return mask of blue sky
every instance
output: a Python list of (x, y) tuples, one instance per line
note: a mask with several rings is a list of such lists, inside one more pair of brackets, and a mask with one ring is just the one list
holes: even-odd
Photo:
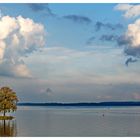
[(140, 52), (140, 41), (138, 37), (140, 33), (140, 12), (139, 14), (140, 4), (78, 4), (74, 3), (68, 4), (47, 4), (0, 4), (1, 14), (0, 29), (1, 27), (0, 36), (0, 70), (0, 82), (1, 86), (11, 86), (17, 93), (21, 102), (89, 102), (112, 101), (130, 101), (140, 100), (140, 83), (139, 76), (140, 64), (139, 60)]

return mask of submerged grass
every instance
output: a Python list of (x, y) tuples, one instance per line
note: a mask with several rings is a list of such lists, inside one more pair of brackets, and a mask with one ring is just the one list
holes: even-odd
[(12, 116), (0, 116), (0, 120), (11, 120), (15, 117)]

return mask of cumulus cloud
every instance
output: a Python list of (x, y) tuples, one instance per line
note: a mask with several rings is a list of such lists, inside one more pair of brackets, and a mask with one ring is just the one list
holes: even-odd
[(47, 15), (51, 16), (55, 16), (55, 15), (52, 11), (49, 6), (49, 4), (39, 3), (29, 3), (27, 4), (32, 11), (37, 12), (43, 12)]
[[(101, 41), (116, 42), (117, 45), (119, 46), (123, 46), (124, 48), (124, 53), (127, 55), (137, 57), (137, 58), (140, 57), (140, 19), (138, 19), (133, 23), (128, 25), (126, 32), (122, 35), (108, 34), (104, 34), (99, 38)], [(131, 59), (129, 62), (131, 61), (132, 63)]]
[(130, 18), (140, 16), (140, 4), (135, 5), (133, 4), (118, 4), (115, 8), (115, 10), (123, 11), (124, 13), (124, 17), (126, 18)]
[(51, 94), (52, 93), (52, 89), (51, 88), (47, 88), (46, 91), (47, 94)]
[[(124, 46), (128, 45), (130, 41), (124, 36), (126, 35), (122, 35), (110, 34), (104, 34), (100, 36), (99, 39), (101, 41), (110, 42), (114, 42), (119, 46)], [(96, 38), (94, 36), (90, 38), (89, 38), (86, 43), (87, 45), (91, 45)]]
[(102, 41), (114, 41), (118, 39), (118, 36), (116, 35), (110, 34), (112, 35), (106, 34), (108, 35), (105, 34), (101, 36), (100, 39)]
[(25, 77), (31, 77), (31, 73), (30, 72), (24, 63), (19, 63), (21, 62), (15, 63), (13, 63), (13, 62), (9, 60), (8, 62), (8, 60), (3, 62), (0, 64), (0, 75), (12, 77), (22, 77), (20, 76)]
[(127, 44), (127, 47), (130, 43), (130, 39), (129, 41), (128, 39), (125, 35), (121, 35), (109, 34), (104, 34), (100, 36), (102, 37), (98, 38), (102, 41), (113, 42), (114, 42), (119, 46), (126, 46)]
[(129, 24), (128, 27), (128, 28), (125, 34), (125, 37), (128, 42), (128, 44), (126, 48), (125, 49), (125, 53), (128, 55), (137, 56), (135, 57), (140, 57), (140, 19), (136, 20), (133, 24)]
[(127, 67), (129, 63), (134, 63), (138, 61), (136, 59), (132, 59), (131, 57), (127, 59), (125, 63), (125, 64)]
[(98, 31), (99, 31), (104, 28), (105, 29), (116, 30), (124, 28), (123, 27), (123, 25), (119, 23), (115, 24), (107, 23), (105, 23), (98, 21), (95, 23), (95, 30)]
[(119, 35), (117, 39), (116, 37), (116, 41), (118, 45), (119, 46), (125, 46), (129, 44), (130, 42), (131, 41), (127, 39), (125, 35), (120, 35), (120, 37)]
[(62, 17), (65, 19), (70, 20), (76, 23), (83, 23), (87, 24), (92, 23), (92, 21), (89, 17), (78, 15), (67, 15)]
[(131, 46), (136, 47), (134, 48), (140, 47), (140, 19), (139, 19), (134, 22), (136, 23), (130, 24), (128, 25), (128, 29), (126, 33), (126, 37), (131, 40)]
[(42, 24), (36, 23), (31, 19), (27, 18), (23, 18), (22, 16), (14, 17), (7, 16), (3, 16), (0, 20), (0, 74), (2, 75), (9, 76), (13, 76), (30, 77), (31, 75), (30, 71), (28, 69), (23, 60), (23, 57), (27, 56), (34, 51), (41, 47), (44, 47), (45, 43), (45, 34), (44, 27)]

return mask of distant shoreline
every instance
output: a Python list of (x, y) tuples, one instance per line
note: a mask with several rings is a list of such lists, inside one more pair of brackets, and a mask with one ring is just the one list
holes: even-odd
[(87, 102), (75, 103), (28, 103), (30, 102), (26, 103), (19, 103), (16, 105), (21, 106), (140, 106), (140, 102), (137, 101), (133, 102), (135, 101), (132, 101), (128, 102), (102, 102), (96, 103), (92, 102), (94, 103), (90, 102), (92, 103)]

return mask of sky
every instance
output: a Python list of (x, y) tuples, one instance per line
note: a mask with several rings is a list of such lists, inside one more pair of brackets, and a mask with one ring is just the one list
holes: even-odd
[(73, 3), (65, 4), (61, 3), (53, 4), (41, 3), (43, 4), (36, 3), (18, 4), (14, 3), (8, 4), (1, 3), (0, 6), (0, 86), (9, 86), (16, 92), (20, 102), (91, 102), (114, 101), (140, 101), (140, 40), (140, 4), (114, 4), (109, 3), (99, 4), (95, 3), (85, 4), (80, 4)]

